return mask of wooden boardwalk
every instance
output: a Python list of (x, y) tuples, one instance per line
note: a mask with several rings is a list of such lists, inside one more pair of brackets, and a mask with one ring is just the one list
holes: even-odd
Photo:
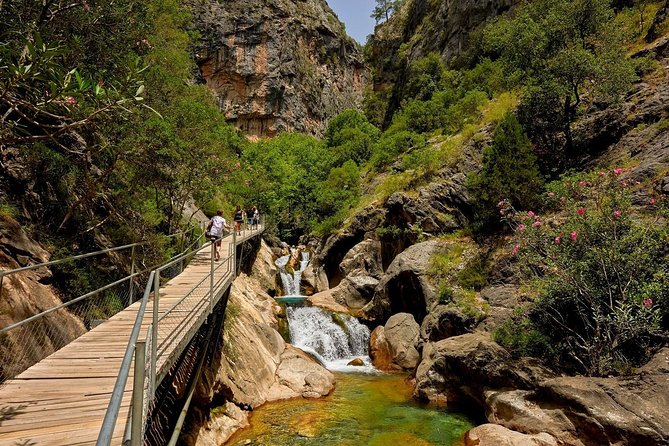
[[(0, 445), (90, 445), (96, 442), (140, 305), (138, 301), (6, 383), (0, 389)], [(209, 311), (209, 301), (199, 296), (199, 302), (190, 301), (189, 311), (173, 311), (159, 326), (159, 345), (169, 337), (159, 358), (157, 368), (159, 375), (169, 364), (168, 360), (187, 331), (183, 328), (200, 328), (194, 324)], [(183, 272), (160, 287), (159, 314), (164, 314), (188, 291), (210, 273), (210, 248), (204, 248), (198, 252)], [(113, 444), (121, 444), (129, 411), (132, 391), (132, 369), (127, 383), (114, 434)], [(145, 339), (152, 320), (152, 299), (146, 307), (139, 339)], [(221, 268), (223, 276), (215, 275), (216, 280), (225, 283), (233, 277), (234, 269)], [(222, 241), (221, 254), (224, 259), (231, 252), (232, 236)], [(262, 229), (258, 231), (244, 231), (237, 239), (237, 245), (261, 233)], [(177, 327), (179, 332), (176, 336), (168, 331)]]

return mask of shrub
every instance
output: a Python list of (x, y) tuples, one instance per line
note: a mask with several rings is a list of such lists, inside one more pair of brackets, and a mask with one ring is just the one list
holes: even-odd
[(473, 228), (478, 232), (489, 231), (499, 226), (499, 220), (494, 210), (495, 204), (506, 197), (515, 208), (526, 209), (536, 207), (543, 183), (530, 142), (513, 114), (508, 113), (496, 128), (494, 132), (492, 145), (484, 149), (482, 171), (478, 174), (471, 175), (468, 182), (474, 205), (474, 219)]
[[(538, 294), (528, 312), (517, 321), (516, 336), (501, 330), (499, 336), (502, 343), (519, 353), (530, 351), (574, 371), (590, 375), (604, 375), (642, 364), (666, 334), (667, 324), (662, 322), (669, 301), (669, 261), (665, 248), (668, 240), (666, 226), (658, 224), (659, 215), (658, 200), (651, 198), (644, 210), (631, 207), (632, 186), (637, 182), (621, 179), (622, 168), (608, 172), (570, 177), (549, 186), (545, 205), (560, 212), (556, 218), (548, 219), (531, 212), (517, 212), (508, 201), (501, 203), (501, 211), (515, 232), (513, 253), (517, 256), (520, 276), (537, 284)], [(554, 349), (535, 352), (531, 345), (546, 338)]]

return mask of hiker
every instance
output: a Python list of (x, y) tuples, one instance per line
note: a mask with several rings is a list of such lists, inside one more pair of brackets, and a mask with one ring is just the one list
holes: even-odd
[(241, 224), (243, 223), (244, 219), (243, 212), (240, 206), (239, 205), (236, 207), (236, 211), (234, 215), (234, 221), (237, 234), (241, 236)]
[(247, 229), (251, 230), (254, 228), (252, 227), (253, 221), (253, 209), (249, 207), (246, 211), (246, 225)]
[(220, 260), (220, 252), (222, 241), (223, 233), (224, 229), (230, 230), (230, 228), (227, 223), (223, 216), (223, 210), (218, 210), (216, 214), (210, 221), (207, 227), (207, 231), (209, 234), (210, 239), (214, 244), (215, 260), (218, 261)]
[(259, 220), (260, 216), (259, 211), (255, 205), (253, 208), (252, 220), (253, 228), (257, 230), (259, 225)]

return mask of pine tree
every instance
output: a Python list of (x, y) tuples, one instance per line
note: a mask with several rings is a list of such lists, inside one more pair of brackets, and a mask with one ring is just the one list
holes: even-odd
[(481, 172), (470, 177), (468, 184), (474, 205), (475, 221), (474, 228), (481, 233), (499, 226), (499, 216), (496, 203), (507, 198), (516, 209), (530, 210), (538, 205), (540, 192), (543, 188), (544, 182), (537, 165), (537, 159), (533, 151), (531, 143), (515, 115), (508, 113), (494, 131), (492, 144), (484, 149), (483, 156), (483, 164)]

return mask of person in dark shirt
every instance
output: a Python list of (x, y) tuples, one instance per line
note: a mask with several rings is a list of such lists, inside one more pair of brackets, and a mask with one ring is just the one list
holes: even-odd
[(243, 212), (240, 206), (236, 206), (236, 211), (234, 215), (234, 220), (235, 226), (237, 233), (237, 235), (241, 235), (241, 226), (244, 220), (243, 213)]

